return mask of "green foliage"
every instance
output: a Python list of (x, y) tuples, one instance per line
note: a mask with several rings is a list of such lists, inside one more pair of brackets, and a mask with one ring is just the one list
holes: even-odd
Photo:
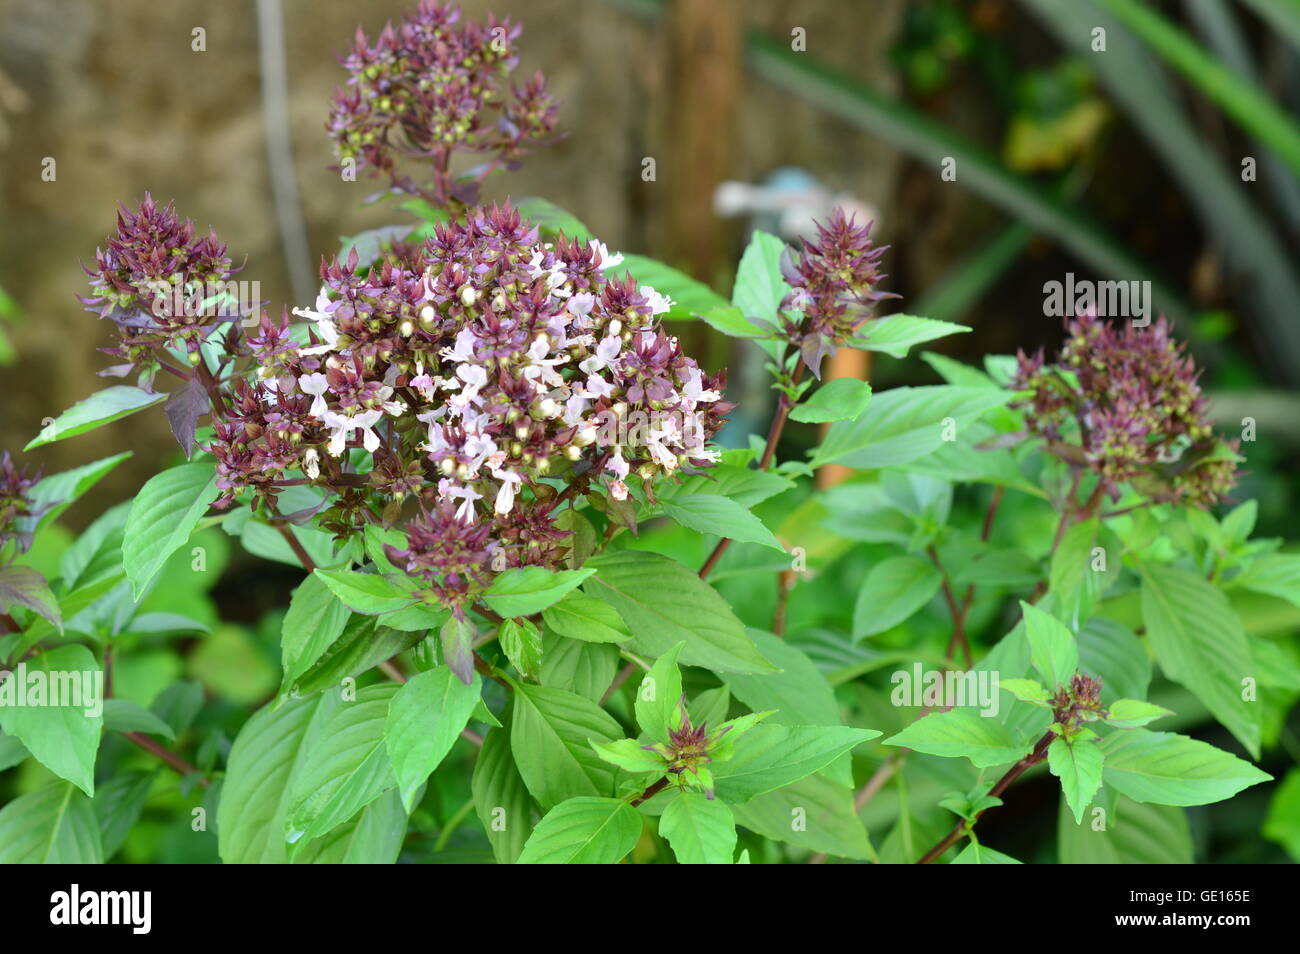
[(38, 436), (28, 443), (24, 449), (29, 450), (57, 441), (67, 439), (99, 428), (162, 402), (167, 396), (163, 393), (151, 393), (139, 388), (123, 386), (113, 386), (77, 403), (44, 427)]
[[(990, 354), (979, 369), (934, 352), (920, 356), (944, 383), (900, 388), (816, 376), (833, 348), (850, 347), (898, 360), (967, 326), (910, 314), (876, 315), (869, 240), (847, 225), (830, 266), (812, 241), (801, 251), (758, 229), (740, 255), (728, 299), (680, 269), (637, 254), (609, 267), (640, 287), (603, 340), (650, 368), (649, 335), (668, 356), (695, 332), (719, 331), (771, 374), (776, 419), (760, 433), (686, 452), (592, 436), (569, 420), (539, 443), (534, 431), (570, 412), (552, 397), (615, 358), (549, 362), (504, 344), (491, 374), (521, 394), (483, 457), (478, 496), (461, 458), (419, 459), (402, 475), (383, 450), (464, 415), (480, 396), (452, 348), (426, 356), (438, 367), (392, 365), (365, 413), (290, 465), (247, 464), (216, 449), (255, 435), (231, 409), (267, 378), (238, 362), (238, 345), (199, 328), (194, 350), (142, 343), (141, 386), (101, 390), (45, 426), (29, 449), (80, 435), (168, 399), (146, 387), (162, 366), (211, 403), (191, 460), (157, 470), (129, 499), (69, 526), (63, 514), (129, 455), (123, 452), (37, 481), (0, 469), (0, 664), (14, 675), (0, 682), (0, 862), (73, 863), (145, 860), (309, 864), (482, 861), (510, 864), (885, 862), (1189, 863), (1199, 855), (1184, 808), (1238, 800), (1257, 805), (1270, 856), (1300, 858), (1300, 789), (1288, 720), (1300, 695), (1300, 558), (1280, 541), (1254, 539), (1255, 503), (1213, 514), (1137, 479), (1102, 477), (1101, 449), (1038, 433), (1016, 358)], [(835, 112), (897, 136), (918, 156), (959, 158), (962, 182), (1055, 236), (1101, 272), (1145, 273), (1088, 219), (923, 118), (751, 37), (759, 72), (829, 96)], [(1126, 0), (1096, 0), (1289, 161), (1294, 129), (1170, 25)], [(456, 192), (417, 190), (400, 207), (418, 220), (353, 235), (360, 281), (394, 258), (391, 242), (460, 221), (489, 168), (437, 171)], [(1025, 778), (1061, 794), (1056, 824), (1017, 838), (981, 825), (985, 812), (1016, 812), (1010, 793)], [(548, 240), (597, 241), (581, 219), (541, 198), (514, 206)], [(1021, 134), (1015, 156), (1054, 149), (1071, 130), (1050, 116)], [(651, 368), (612, 413), (662, 409), (662, 378)], [(453, 316), (416, 305), (394, 319), (388, 344)], [(391, 409), (427, 397), (465, 385), (412, 428)], [(673, 379), (673, 400), (705, 404), (720, 378)], [(489, 295), (495, 321), (529, 299), (526, 280)], [(1029, 240), (1018, 226), (991, 256), (1004, 264)], [(470, 310), (480, 298), (468, 280), (451, 297)], [(588, 304), (567, 284), (559, 294), (575, 315)], [(914, 83), (938, 82), (911, 51)], [(291, 458), (303, 435), (274, 432)], [(964, 283), (989, 287), (989, 261)], [(1171, 480), (1207, 462), (1168, 464)], [(852, 471), (829, 487), (827, 464)], [(828, 306), (827, 285), (853, 291)], [(1073, 83), (1068, 67), (1039, 80)]]

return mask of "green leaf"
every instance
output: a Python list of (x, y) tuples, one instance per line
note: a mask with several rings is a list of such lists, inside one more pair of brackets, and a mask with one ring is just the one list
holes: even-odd
[(869, 404), (872, 392), (869, 383), (855, 378), (836, 378), (822, 385), (807, 399), (793, 408), (789, 416), (793, 420), (806, 423), (823, 423), (839, 421), (856, 421)]
[(821, 770), (841, 755), (850, 751), (859, 744), (879, 736), (879, 731), (837, 726), (789, 726), (765, 724), (755, 727), (736, 740), (733, 757), (712, 766), (717, 796), (730, 803), (742, 803), (756, 796), (782, 787)]
[(317, 568), (314, 573), (346, 608), (363, 615), (374, 616), (408, 607), (417, 599), (412, 591), (385, 576), (351, 570), (327, 570)]
[(18, 522), (20, 529), (33, 532), (53, 522), (74, 502), (86, 493), (118, 465), (132, 456), (132, 452), (126, 451), (79, 467), (44, 477), (29, 492), (34, 512), (39, 512), (39, 516), (32, 518), (20, 518)]
[(1051, 693), (1043, 686), (1035, 680), (1019, 678), (1000, 679), (998, 684), (1000, 689), (1007, 691), (1020, 700), (1031, 704), (1044, 705), (1051, 697)]
[(60, 604), (64, 613), (72, 617), (121, 583), (125, 576), (122, 545), (126, 526), (133, 502), (128, 500), (107, 509), (62, 552), (59, 561), (59, 573), (62, 579)]
[(1031, 650), (1031, 663), (1051, 689), (1061, 685), (1068, 686), (1078, 667), (1078, 649), (1073, 635), (1067, 627), (1052, 616), (1037, 607), (1021, 601), (1021, 607), (1025, 622), (1026, 634)]
[(139, 388), (119, 385), (98, 392), (74, 405), (49, 424), (45, 426), (37, 436), (24, 447), (25, 451), (91, 431), (150, 406), (160, 403), (168, 396), (164, 393), (150, 393)]
[(392, 864), (397, 861), (405, 838), (408, 817), (397, 791), (389, 791), (364, 808), (350, 821), (305, 846), (294, 854), (293, 864)]
[(69, 783), (56, 783), (11, 800), (0, 812), (0, 864), (102, 864), (105, 860), (98, 823), (90, 800)]
[(518, 859), (518, 864), (616, 864), (634, 848), (641, 835), (642, 823), (640, 815), (626, 802), (614, 798), (576, 797), (554, 807), (535, 828)]
[(1095, 518), (1069, 527), (1051, 559), (1048, 587), (1054, 601), (1054, 609), (1077, 628), (1091, 613), (1093, 607), (1120, 574), (1123, 546), (1115, 534)]
[(682, 678), (676, 661), (685, 643), (679, 643), (658, 658), (650, 670), (643, 676), (637, 690), (634, 705), (637, 723), (641, 730), (655, 742), (664, 743), (669, 742), (669, 733), (680, 726), (680, 709), (683, 693)]
[(884, 632), (905, 621), (929, 602), (939, 590), (943, 577), (930, 562), (913, 556), (898, 556), (884, 559), (873, 566), (858, 593), (854, 609), (852, 634), (855, 640)]
[(608, 742), (623, 737), (623, 732), (611, 716), (590, 700), (566, 690), (516, 683), (512, 713), (511, 748), (519, 771), (533, 797), (546, 809), (578, 795), (607, 795), (613, 792), (614, 770), (592, 750), (589, 741)]
[(554, 571), (535, 566), (528, 566), (504, 571), (497, 575), (482, 597), (488, 606), (503, 617), (520, 617), (535, 614), (552, 605), (597, 571), (591, 568)]
[(422, 632), (409, 632), (376, 625), (375, 618), (356, 614), (345, 625), (344, 632), (315, 664), (310, 667), (297, 681), (297, 689), (300, 694), (307, 695), (340, 685), (344, 679), (358, 675), (413, 647), (426, 637)]
[(1269, 554), (1257, 558), (1250, 562), (1243, 571), (1230, 581), (1230, 586), (1240, 587), (1286, 600), (1300, 608), (1300, 554)]
[(905, 747), (927, 754), (945, 757), (967, 757), (976, 768), (988, 768), (1019, 760), (1029, 751), (1030, 743), (1016, 738), (998, 719), (983, 717), (971, 710), (953, 709), (945, 712), (932, 712), (905, 727), (902, 731), (885, 740), (881, 744)]
[(747, 631), (763, 654), (780, 668), (778, 672), (767, 674), (724, 673), (722, 679), (733, 695), (753, 712), (775, 710), (768, 722), (784, 725), (834, 725), (842, 722), (839, 706), (829, 683), (813, 661), (802, 650), (773, 634), (751, 628)]
[(580, 569), (596, 547), (595, 529), (590, 520), (580, 512), (571, 508), (565, 508), (554, 519), (554, 527), (568, 534), (562, 542), (565, 554), (565, 565), (570, 569)]
[(1191, 864), (1194, 859), (1190, 833), (1185, 810), (1176, 807), (1141, 804), (1118, 795), (1110, 812), (1094, 805), (1086, 821), (1078, 824), (1062, 798), (1058, 824), (1058, 860), (1060, 864)]
[(1078, 634), (1079, 668), (1086, 673), (1102, 680), (1102, 701), (1108, 701), (1124, 697), (1141, 698), (1146, 696), (1151, 677), (1151, 667), (1146, 648), (1138, 637), (1128, 628), (1112, 620), (1101, 617), (1092, 617)]
[(599, 572), (585, 584), (584, 591), (614, 606), (635, 637), (628, 647), (634, 653), (652, 657), (661, 655), (679, 642), (686, 642), (680, 657), (681, 664), (705, 667), (718, 672), (771, 672), (775, 669), (761, 655), (726, 601), (696, 574), (667, 557), (649, 552), (625, 550), (603, 553), (590, 559), (587, 565)]
[(295, 590), (281, 626), (281, 650), (283, 673), (282, 685), (286, 689), (292, 686), (325, 652), (342, 635), (351, 613), (328, 586), (324, 578), (313, 573), (307, 576)]
[(599, 701), (611, 684), (620, 663), (619, 651), (613, 644), (593, 643), (562, 637), (548, 629), (542, 635), (542, 657), (538, 678), (541, 685), (575, 692), (593, 701)]
[(622, 264), (610, 270), (610, 277), (620, 277), (626, 271), (632, 274), (639, 286), (650, 286), (657, 292), (672, 299), (674, 304), (670, 311), (661, 316), (666, 321), (687, 319), (713, 309), (727, 306), (728, 302), (706, 285), (669, 266), (645, 256), (634, 254), (625, 254)]
[(634, 739), (621, 739), (610, 743), (592, 742), (592, 748), (603, 760), (627, 772), (635, 774), (654, 773), (662, 777), (667, 767), (667, 763), (663, 757), (647, 749)]
[(63, 622), (58, 603), (45, 578), (40, 572), (27, 566), (11, 565), (0, 569), (0, 610), (8, 611), (18, 606), (34, 612), (46, 619), (62, 632)]
[[(938, 448), (902, 466), (908, 473), (928, 476), (956, 483), (984, 483), (1011, 488), (1045, 499), (1047, 494), (1036, 484), (1037, 478), (1028, 478), (1023, 471), (1021, 462), (1032, 448), (1025, 446), (1014, 452), (1010, 449), (985, 446), (989, 441), (997, 439), (1000, 433), (983, 420), (962, 425), (955, 433), (955, 439), (946, 440)], [(987, 415), (992, 418), (1009, 413), (1004, 409), (997, 409)], [(954, 432), (950, 428), (945, 435), (951, 438)]]
[(755, 543), (785, 552), (780, 542), (755, 514), (738, 503), (726, 497), (712, 494), (693, 494), (662, 501), (662, 509), (665, 514), (681, 525), (698, 532), (727, 538), (740, 542)]
[(659, 821), (659, 833), (670, 845), (679, 864), (731, 864), (737, 843), (734, 815), (730, 807), (719, 799), (710, 799), (702, 793), (683, 791), (665, 807)]
[(498, 863), (511, 864), (516, 862), (532, 830), (532, 802), (511, 750), (511, 717), (506, 715), (502, 728), (488, 731), (476, 761), (471, 783), (475, 808), (489, 840)]
[(788, 843), (811, 852), (823, 852), (838, 857), (861, 860), (874, 856), (865, 828), (854, 810), (854, 791), (850, 788), (816, 773), (784, 787), (756, 797), (742, 805), (731, 805), (736, 823), (764, 837)]
[[(356, 250), (360, 265), (369, 265), (377, 261), (386, 249), (392, 246), (393, 242), (408, 239), (419, 230), (413, 229), (410, 224), (403, 225), (386, 225), (364, 230), (352, 236), (341, 236), (339, 259), (345, 261), (352, 251)], [(414, 200), (403, 203), (403, 207), (414, 214), (422, 216), (422, 207)]]
[(746, 317), (757, 318), (775, 325), (779, 319), (779, 307), (782, 300), (791, 289), (781, 273), (780, 262), (786, 245), (779, 237), (756, 229), (742, 255), (737, 271), (731, 298), (734, 306)]
[(988, 389), (997, 389), (1001, 386), (983, 371), (952, 358), (935, 352), (925, 351), (918, 356), (927, 364), (948, 384), (970, 387), (980, 387)]
[[(298, 569), (302, 569), (302, 562), (285, 538), (275, 528), (259, 519), (248, 519), (238, 533), (241, 545), (249, 553), (260, 558), (285, 564)], [(330, 534), (310, 526), (293, 526), (289, 529), (316, 566), (327, 567), (340, 562), (335, 553), (335, 544)]]
[(1077, 739), (1071, 744), (1064, 739), (1056, 738), (1048, 747), (1048, 763), (1050, 771), (1061, 781), (1062, 791), (1074, 815), (1076, 823), (1081, 821), (1084, 811), (1101, 785), (1104, 758), (1100, 747), (1092, 741)]
[(168, 740), (175, 740), (175, 731), (153, 712), (125, 699), (107, 699), (103, 705), (103, 727), (109, 730), (127, 732), (142, 732), (157, 735)]
[(0, 732), (0, 772), (7, 770), (23, 762), (30, 754), (21, 741)]
[(94, 769), (103, 721), (103, 675), (98, 663), (87, 647), (71, 644), (43, 652), (19, 664), (15, 671), (0, 684), (0, 730), (21, 741), (35, 758), (53, 773), (73, 783), (88, 795), (94, 795)]
[(1142, 614), (1150, 643), (1164, 674), (1193, 692), (1254, 757), (1259, 756), (1261, 706), (1244, 701), (1242, 680), (1256, 674), (1244, 628), (1222, 592), (1206, 579), (1186, 570), (1143, 563), (1141, 595)]
[(1134, 699), (1118, 699), (1108, 707), (1108, 715), (1104, 722), (1118, 728), (1138, 728), (1160, 718), (1173, 715), (1172, 711), (1151, 703)]
[(599, 643), (616, 643), (629, 639), (631, 634), (615, 609), (607, 603), (579, 592), (572, 592), (542, 612), (544, 622), (559, 635), (573, 639)]
[(772, 333), (755, 325), (745, 316), (741, 309), (733, 306), (722, 306), (701, 313), (699, 317), (714, 329), (730, 337), (751, 338), (765, 338)]
[(389, 759), (407, 812), (411, 811), (415, 794), (439, 765), (459, 736), (481, 696), (481, 680), (476, 672), (467, 686), (446, 665), (415, 675), (397, 691), (390, 702), (383, 732)]
[(704, 473), (688, 477), (679, 485), (670, 484), (655, 490), (660, 501), (671, 500), (696, 494), (714, 494), (726, 497), (747, 508), (785, 492), (795, 486), (792, 481), (771, 471), (761, 471), (751, 467), (729, 464), (724, 461)]
[(188, 463), (162, 472), (148, 480), (133, 501), (125, 529), (122, 547), (123, 563), (127, 576), (131, 580), (134, 597), (138, 601), (174, 551), (185, 544), (207, 508), (220, 492), (216, 485), (215, 465), (208, 461)]
[(1223, 800), (1250, 786), (1270, 780), (1270, 776), (1249, 763), (1206, 743), (1176, 734), (1139, 729), (1113, 733), (1102, 740), (1100, 747), (1105, 758), (1104, 782), (1135, 801), (1182, 806), (1207, 804)]
[(972, 841), (968, 843), (950, 864), (1021, 864), (1021, 862), (1005, 854)]
[(121, 849), (131, 830), (139, 820), (158, 772), (158, 770), (147, 772), (125, 772), (114, 776), (99, 786), (93, 801), (93, 808), (100, 830), (103, 854), (105, 860), (111, 858)]
[(385, 730), (390, 702), (399, 689), (397, 685), (387, 683), (359, 688), (354, 701), (343, 701), (326, 717), (319, 734), (314, 740), (300, 771), (294, 774), (289, 789), (289, 806), (281, 836), (290, 842), (289, 855), (294, 855), (312, 839), (321, 836), (347, 821), (386, 791), (397, 786), (385, 743)]
[(812, 454), (812, 467), (835, 463), (860, 469), (876, 469), (908, 463), (939, 449), (965, 426), (974, 422), (984, 413), (1009, 401), (1011, 392), (943, 385), (920, 387), (899, 387), (875, 394), (865, 412), (855, 420), (833, 424), (822, 445)]
[(886, 353), (897, 360), (905, 358), (909, 350), (916, 345), (957, 333), (970, 332), (971, 328), (961, 324), (904, 314), (893, 314), (864, 323), (857, 335), (847, 341), (846, 346), (860, 350)]
[(586, 225), (573, 214), (561, 207), (543, 198), (537, 197), (525, 197), (514, 201), (514, 207), (523, 219), (538, 225), (543, 233), (554, 236), (562, 232), (568, 240), (577, 239), (584, 243), (591, 241), (594, 237)]
[(1282, 846), (1294, 861), (1300, 861), (1300, 768), (1291, 768), (1274, 791), (1269, 805), (1268, 814), (1261, 828), (1261, 834), (1266, 838)]
[(425, 603), (416, 603), (403, 608), (382, 613), (378, 616), (377, 621), (380, 626), (408, 632), (428, 633), (443, 626), (451, 614), (447, 609)]
[(230, 751), (216, 819), (219, 855), (226, 864), (282, 864), (286, 862), (285, 822), (293, 779), (301, 772), (331, 713), (341, 704), (337, 691), (302, 699), (292, 699), (278, 706), (273, 702), (255, 712), (240, 730)]
[(507, 658), (523, 678), (532, 678), (536, 676), (543, 656), (543, 639), (541, 631), (528, 620), (518, 620), (507, 618), (498, 627), (498, 641)]

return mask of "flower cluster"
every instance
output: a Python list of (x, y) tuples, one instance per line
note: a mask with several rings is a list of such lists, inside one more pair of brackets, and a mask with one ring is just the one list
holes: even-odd
[(706, 466), (717, 458), (707, 443), (732, 407), (720, 400), (725, 377), (706, 375), (659, 324), (672, 303), (652, 288), (611, 274), (622, 259), (596, 241), (559, 240), (546, 244), (509, 204), (471, 210), (463, 220), (440, 224), (422, 246), (401, 246), (367, 268), (356, 255), (322, 264), (323, 287), (313, 308), (294, 310), (310, 321), (310, 341), (299, 343), (285, 315), (277, 323), (263, 316), (259, 332), (247, 341), (259, 370), (256, 384), (239, 384), (212, 447), (226, 499), (245, 486), (268, 495), (292, 470), (340, 495), (325, 519), (340, 534), (375, 519), (393, 521), (406, 501), (419, 501), (406, 548), (389, 557), (438, 586), (444, 599), (455, 601), (476, 590), (483, 566), (557, 565), (564, 557), (563, 532), (555, 525), (560, 503), (603, 483), (609, 498), (625, 501), (634, 475), (650, 497), (654, 480)]
[(106, 240), (106, 247), (96, 250), (96, 268), (84, 270), (91, 276), (92, 296), (80, 297), (87, 309), (115, 322), (120, 338), (116, 346), (104, 351), (122, 359), (123, 363), (102, 373), (118, 376), (154, 366), (157, 348), (172, 347), (197, 355), (199, 344), (216, 326), (207, 298), (223, 287), (237, 270), (233, 268), (225, 246), (214, 232), (199, 236), (192, 221), (179, 219), (171, 203), (162, 208), (146, 193), (137, 210), (119, 209), (117, 232)]
[(819, 226), (816, 241), (807, 241), (797, 262), (787, 249), (781, 260), (782, 273), (792, 289), (781, 302), (780, 309), (798, 312), (800, 320), (785, 319), (785, 337), (799, 347), (805, 364), (817, 376), (823, 359), (852, 337), (872, 315), (878, 302), (898, 295), (876, 290), (876, 286), (886, 276), (879, 271), (880, 259), (888, 246), (875, 247), (869, 237), (872, 223), (860, 227), (842, 208), (836, 208), (827, 224)]
[[(667, 742), (655, 742), (640, 747), (657, 755), (664, 760), (664, 770), (680, 784), (698, 785), (704, 789), (709, 799), (714, 797), (712, 772), (708, 767), (720, 754), (724, 760), (730, 753), (730, 749), (719, 752), (722, 739), (736, 727), (736, 723), (727, 723), (710, 732), (707, 721), (696, 726), (691, 723), (684, 694), (674, 711), (681, 716), (678, 726), (667, 726)], [(751, 720), (743, 720), (747, 728)]]
[(475, 202), (475, 183), (481, 175), (456, 184), (448, 171), (449, 156), (456, 151), (493, 156), (485, 170), (512, 164), (553, 134), (557, 111), (540, 74), (521, 85), (508, 82), (518, 63), (513, 44), (522, 28), (490, 16), (486, 24), (462, 22), (457, 7), (425, 0), (397, 26), (387, 24), (372, 46), (359, 28), (353, 51), (342, 60), (350, 75), (345, 90), (337, 91), (327, 129), (341, 160), (355, 160), (377, 174), (387, 174), (395, 188), (421, 195), (425, 191), (398, 170), (404, 157), (429, 161), (435, 177), (433, 194), (426, 196), (442, 204), (449, 199)]
[(19, 524), (20, 519), (36, 517), (46, 508), (38, 506), (31, 496), (31, 491), (40, 478), (40, 474), (29, 475), (15, 465), (9, 452), (5, 451), (0, 457), (0, 559), (5, 555), (10, 541), (15, 541), (16, 547), (10, 557), (26, 552), (31, 543), (31, 532), (20, 529)]
[(1071, 677), (1070, 684), (1060, 686), (1048, 702), (1054, 713), (1054, 722), (1063, 727), (1066, 732), (1072, 734), (1080, 728), (1084, 723), (1096, 721), (1106, 716), (1106, 709), (1101, 705), (1100, 694), (1103, 685), (1101, 680), (1078, 672)]
[[(1236, 481), (1237, 442), (1220, 443), (1210, 425), (1193, 360), (1173, 338), (1163, 317), (1150, 327), (1115, 326), (1086, 315), (1067, 322), (1068, 337), (1055, 363), (1047, 363), (1042, 351), (1031, 357), (1021, 352), (1013, 387), (1029, 394), (1015, 405), (1029, 409), (1027, 425), (1032, 433), (1047, 440), (1053, 451), (1096, 472), (1104, 491), (1118, 500), (1121, 484), (1133, 483), (1156, 499), (1209, 506), (1230, 492)], [(1078, 445), (1067, 442), (1077, 432)]]

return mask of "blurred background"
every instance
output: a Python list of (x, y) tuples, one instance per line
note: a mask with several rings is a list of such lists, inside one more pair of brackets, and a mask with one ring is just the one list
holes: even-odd
[[(838, 202), (875, 221), (896, 310), (969, 324), (973, 332), (940, 341), (936, 349), (967, 362), (1060, 342), (1061, 321), (1044, 316), (1044, 282), (1075, 278), (1151, 281), (1157, 305), (1197, 354), (1221, 429), (1230, 437), (1255, 420), (1240, 497), (1260, 501), (1259, 534), (1300, 538), (1300, 133), (1300, 10), (1293, 0), (466, 0), (464, 15), (481, 20), (488, 10), (523, 22), (521, 77), (541, 68), (562, 103), (559, 125), (567, 137), (488, 185), (488, 198), (542, 196), (570, 210), (615, 250), (644, 253), (673, 264), (726, 294), (748, 231), (761, 227), (794, 243)], [(345, 75), (337, 61), (359, 23), (371, 35), (409, 6), (402, 0), (236, 0), (218, 5), (189, 0), (0, 0), (0, 447), (17, 451), (53, 416), (100, 387), (110, 327), (82, 310), (86, 263), (113, 227), (116, 203), (135, 205), (146, 190), (220, 235), (273, 310), (314, 300), (316, 265), (349, 235), (401, 219), (392, 205), (366, 205), (377, 180), (342, 181), (324, 133), (330, 93)], [(57, 472), (128, 446), (136, 453), (63, 520), (75, 529), (131, 494), (177, 451), (162, 414), (146, 414), (19, 458)], [(711, 368), (731, 367), (731, 398), (741, 403), (731, 441), (766, 424), (766, 391), (757, 349), (743, 350), (697, 323), (677, 328)], [(252, 623), (301, 576), (284, 566), (282, 580), (260, 565), (222, 578), (223, 617)], [(247, 684), (260, 665), (276, 681), (264, 652), (233, 645), (190, 666), (190, 676), (255, 700), (264, 689)], [(938, 380), (921, 360), (875, 362), (854, 351), (838, 357), (833, 373), (869, 376), (876, 388)], [(783, 458), (818, 440), (812, 425), (789, 427)]]

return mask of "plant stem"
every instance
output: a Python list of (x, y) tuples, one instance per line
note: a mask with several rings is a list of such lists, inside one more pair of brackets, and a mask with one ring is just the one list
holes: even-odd
[[(1005, 486), (999, 485), (994, 489), (982, 526), (980, 536), (981, 542), (987, 542), (991, 535), (993, 524), (1005, 491)], [(971, 651), (968, 640), (964, 633), (964, 626), (975, 596), (975, 584), (968, 585), (964, 594), (961, 609), (963, 624), (963, 644), (966, 651), (967, 664), (969, 669), (971, 657)], [(951, 657), (951, 645), (947, 656)]]
[(436, 840), (433, 849), (434, 855), (443, 850), (450, 837), (456, 830), (474, 807), (474, 798), (469, 798), (448, 821)]
[(278, 521), (273, 525), (286, 541), (305, 570), (309, 573), (315, 572), (316, 566), (301, 543), (293, 533), (291, 529), (286, 523)]
[(638, 806), (653, 797), (669, 785), (670, 781), (669, 776), (664, 776), (644, 790), (642, 794), (636, 797), (630, 804), (634, 807)]
[(777, 603), (774, 613), (772, 625), (772, 633), (783, 638), (786, 627), (789, 595), (798, 580), (795, 573), (791, 568), (778, 572), (778, 586)]
[(199, 784), (206, 788), (210, 784), (208, 779), (204, 777), (198, 768), (164, 747), (142, 732), (128, 731), (122, 733), (125, 737), (142, 749), (153, 754), (182, 776), (199, 775)]
[(603, 707), (617, 690), (621, 687), (637, 668), (635, 663), (629, 661), (619, 670), (610, 686), (602, 696), (598, 704)]
[[(763, 471), (767, 469), (773, 459), (781, 434), (794, 404), (793, 400), (786, 394), (782, 393), (778, 403), (778, 407), (768, 432), (766, 444), (757, 469)], [(706, 579), (723, 555), (732, 540), (728, 538), (722, 538), (699, 571), (700, 579)], [(802, 376), (805, 366), (800, 362), (796, 367), (791, 378), (791, 387), (797, 385)]]
[(217, 384), (200, 353), (198, 363), (194, 368), (207, 393), (212, 406), (212, 413), (216, 416), (224, 418), (225, 414), (225, 404)]
[[(1036, 744), (1033, 750), (1017, 762), (989, 791), (989, 796), (998, 797), (1026, 771), (1043, 760), (1051, 743), (1057, 736), (1049, 730)], [(944, 852), (961, 838), (982, 816), (985, 810), (980, 810), (968, 821), (964, 819), (955, 826), (945, 837), (918, 860), (917, 864), (927, 864), (939, 858)]]
[(962, 648), (968, 670), (973, 662), (971, 650), (965, 634), (965, 605), (959, 606), (951, 586), (948, 574), (942, 563), (936, 548), (932, 545), (927, 548), (927, 552), (941, 576), (941, 588), (953, 621), (953, 630), (944, 655), (951, 660), (957, 645)]

